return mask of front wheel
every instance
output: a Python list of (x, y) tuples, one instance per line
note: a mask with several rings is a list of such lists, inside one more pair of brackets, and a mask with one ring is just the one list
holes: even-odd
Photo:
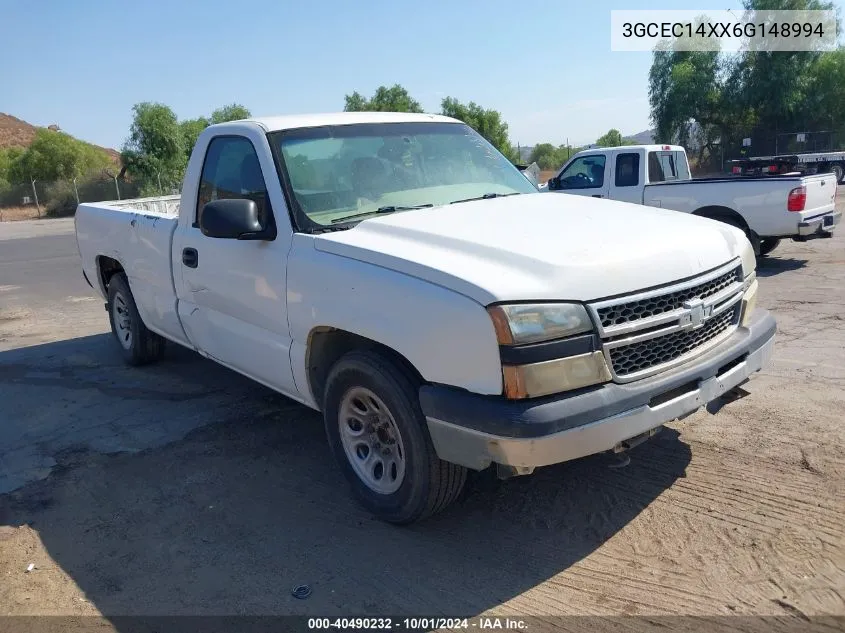
[(335, 458), (359, 501), (378, 518), (395, 524), (407, 524), (423, 519), (444, 509), (458, 497), (466, 482), (466, 468), (439, 460), (433, 447), (418, 400), (416, 383), (400, 367), (378, 354), (366, 351), (353, 351), (341, 358), (330, 371), (323, 405), (324, 417), (328, 439)]
[(124, 273), (117, 273), (110, 279), (108, 287), (108, 311), (112, 332), (119, 345), (125, 362), (130, 365), (140, 365), (152, 362), (159, 359), (163, 354), (165, 346), (165, 339), (147, 328), (143, 322), (139, 313), (127, 279)]

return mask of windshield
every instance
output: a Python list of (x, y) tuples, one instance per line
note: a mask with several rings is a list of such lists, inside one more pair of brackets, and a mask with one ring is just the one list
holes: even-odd
[(467, 125), (455, 123), (420, 122), (363, 124), (294, 129), (269, 134), (271, 145), (280, 163), (282, 174), (300, 230), (321, 230), (330, 227), (343, 228), (379, 213), (391, 213), (447, 204), (476, 198), (539, 192), (537, 188), (495, 148)]

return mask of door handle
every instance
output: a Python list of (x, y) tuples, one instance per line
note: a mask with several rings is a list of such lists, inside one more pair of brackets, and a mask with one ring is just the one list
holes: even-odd
[(185, 266), (193, 268), (198, 268), (198, 253), (196, 249), (192, 248), (184, 248), (182, 252), (182, 261)]

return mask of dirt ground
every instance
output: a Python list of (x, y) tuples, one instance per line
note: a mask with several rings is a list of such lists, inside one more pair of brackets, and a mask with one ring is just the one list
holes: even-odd
[(33, 220), (45, 216), (45, 211), (42, 207), (40, 216), (36, 205), (26, 205), (28, 206), (12, 207), (6, 207), (0, 208), (0, 222), (5, 221), (10, 221)]
[[(744, 387), (750, 394), (713, 414), (702, 410), (633, 450), (629, 467), (617, 470), (604, 455), (538, 470), (534, 476), (498, 482), (489, 476), (476, 477), (462, 500), (439, 517), (405, 529), (375, 522), (351, 500), (341, 476), (332, 463), (317, 414), (184, 350), (171, 349), (160, 365), (138, 369), (123, 368), (109, 337), (106, 314), (79, 277), (71, 224), (60, 225), (15, 223), (17, 233), (0, 234), (0, 493), (0, 599), (0, 615), (265, 614), (349, 615), (353, 614), (706, 615), (845, 616), (845, 235), (803, 244), (785, 242), (760, 266), (760, 305), (773, 311), (780, 326), (773, 363)], [(289, 590), (300, 583), (312, 587), (309, 599), (295, 600)]]

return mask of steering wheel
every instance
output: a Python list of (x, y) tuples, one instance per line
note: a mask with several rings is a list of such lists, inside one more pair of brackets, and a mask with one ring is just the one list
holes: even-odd
[(573, 176), (573, 185), (582, 187), (593, 184), (590, 177), (583, 173), (579, 173)]

